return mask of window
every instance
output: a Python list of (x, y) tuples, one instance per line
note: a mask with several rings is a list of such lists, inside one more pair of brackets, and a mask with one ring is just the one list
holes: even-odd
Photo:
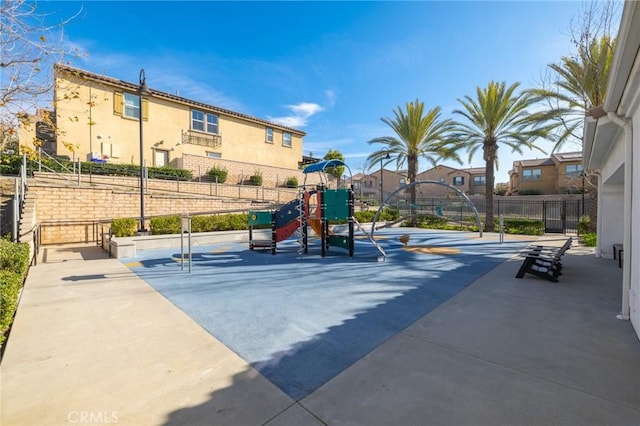
[(464, 185), (464, 177), (462, 176), (455, 176), (453, 179), (453, 185), (456, 186), (460, 186)]
[(522, 180), (525, 181), (534, 181), (541, 180), (541, 169), (524, 169), (522, 173)]
[(373, 186), (373, 182), (369, 180), (364, 182), (365, 184), (365, 188), (372, 188)]
[(577, 164), (579, 165), (567, 165), (566, 168), (566, 176), (569, 178), (576, 178), (581, 176), (583, 170), (582, 165)]
[(124, 103), (124, 116), (126, 117), (138, 119), (140, 118), (140, 96), (128, 93), (123, 93)]
[(400, 178), (399, 184), (400, 182), (400, 187), (402, 187), (406, 185), (406, 182), (405, 178)]
[(473, 179), (473, 185), (485, 185), (486, 183), (486, 177), (484, 176), (474, 176)]
[(221, 158), (221, 154), (216, 152), (211, 152), (207, 151), (206, 153), (207, 157), (212, 158)]
[(440, 177), (439, 180), (440, 183), (445, 183), (445, 179), (444, 177)]
[(218, 134), (218, 116), (213, 114), (206, 114), (207, 124), (207, 133), (216, 134)]
[(200, 111), (196, 110), (192, 110), (191, 125), (191, 129), (194, 130), (214, 134), (218, 134), (218, 116), (214, 114), (210, 114)]
[(287, 147), (291, 147), (292, 145), (291, 133), (285, 132), (283, 132), (282, 143), (283, 146)]
[(267, 143), (273, 143), (273, 129), (271, 128), (266, 128), (265, 141)]

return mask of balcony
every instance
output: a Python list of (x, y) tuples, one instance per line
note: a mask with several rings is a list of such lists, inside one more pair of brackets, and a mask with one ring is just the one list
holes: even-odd
[(195, 131), (191, 130), (187, 130), (182, 132), (182, 144), (190, 144), (202, 146), (215, 149), (220, 147), (222, 143), (221, 136), (216, 134), (209, 134)]

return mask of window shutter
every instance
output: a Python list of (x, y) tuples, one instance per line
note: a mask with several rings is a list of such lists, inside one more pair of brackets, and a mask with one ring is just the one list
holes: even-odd
[(122, 116), (123, 114), (124, 102), (123, 98), (123, 94), (120, 92), (114, 92), (114, 115), (117, 115)]
[(148, 121), (148, 100), (146, 99), (142, 99), (142, 117), (144, 121)]

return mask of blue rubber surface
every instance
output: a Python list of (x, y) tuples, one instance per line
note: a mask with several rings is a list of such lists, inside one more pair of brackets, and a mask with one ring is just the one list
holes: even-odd
[[(274, 256), (268, 251), (249, 251), (247, 243), (234, 243), (192, 248), (192, 274), (188, 273), (187, 263), (181, 271), (179, 249), (139, 251), (138, 257), (120, 260), (214, 336), (244, 359), (295, 400), (300, 400), (353, 364), (390, 338), (419, 319), (519, 250), (526, 241), (499, 243), (480, 238), (473, 233), (439, 232), (401, 228), (376, 231), (376, 236), (388, 255), (385, 262), (378, 262), (379, 253), (367, 239), (356, 239), (355, 255), (351, 260), (344, 249), (331, 247), (326, 258), (321, 258), (318, 240), (310, 240), (309, 254), (299, 256), (297, 243), (292, 239), (278, 244), (278, 253)], [(426, 246), (449, 250), (449, 254), (429, 254), (410, 252), (399, 242), (398, 236), (411, 234), (409, 246)]]

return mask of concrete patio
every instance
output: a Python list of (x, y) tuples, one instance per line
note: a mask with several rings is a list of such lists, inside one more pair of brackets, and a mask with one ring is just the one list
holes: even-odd
[[(629, 322), (615, 319), (620, 309), (620, 270), (613, 260), (595, 258), (591, 249), (575, 246), (564, 257), (565, 270), (557, 284), (528, 275), (523, 279), (514, 278), (522, 259), (516, 256), (500, 264), (437, 308), (394, 336), (299, 402), (288, 396), (116, 259), (110, 259), (96, 246), (44, 246), (37, 266), (31, 268), (1, 366), (1, 425), (58, 425), (63, 424), (184, 425), (413, 425), (417, 424), (530, 425), (640, 425), (640, 344)], [(545, 243), (561, 244), (561, 239), (546, 237)]]

